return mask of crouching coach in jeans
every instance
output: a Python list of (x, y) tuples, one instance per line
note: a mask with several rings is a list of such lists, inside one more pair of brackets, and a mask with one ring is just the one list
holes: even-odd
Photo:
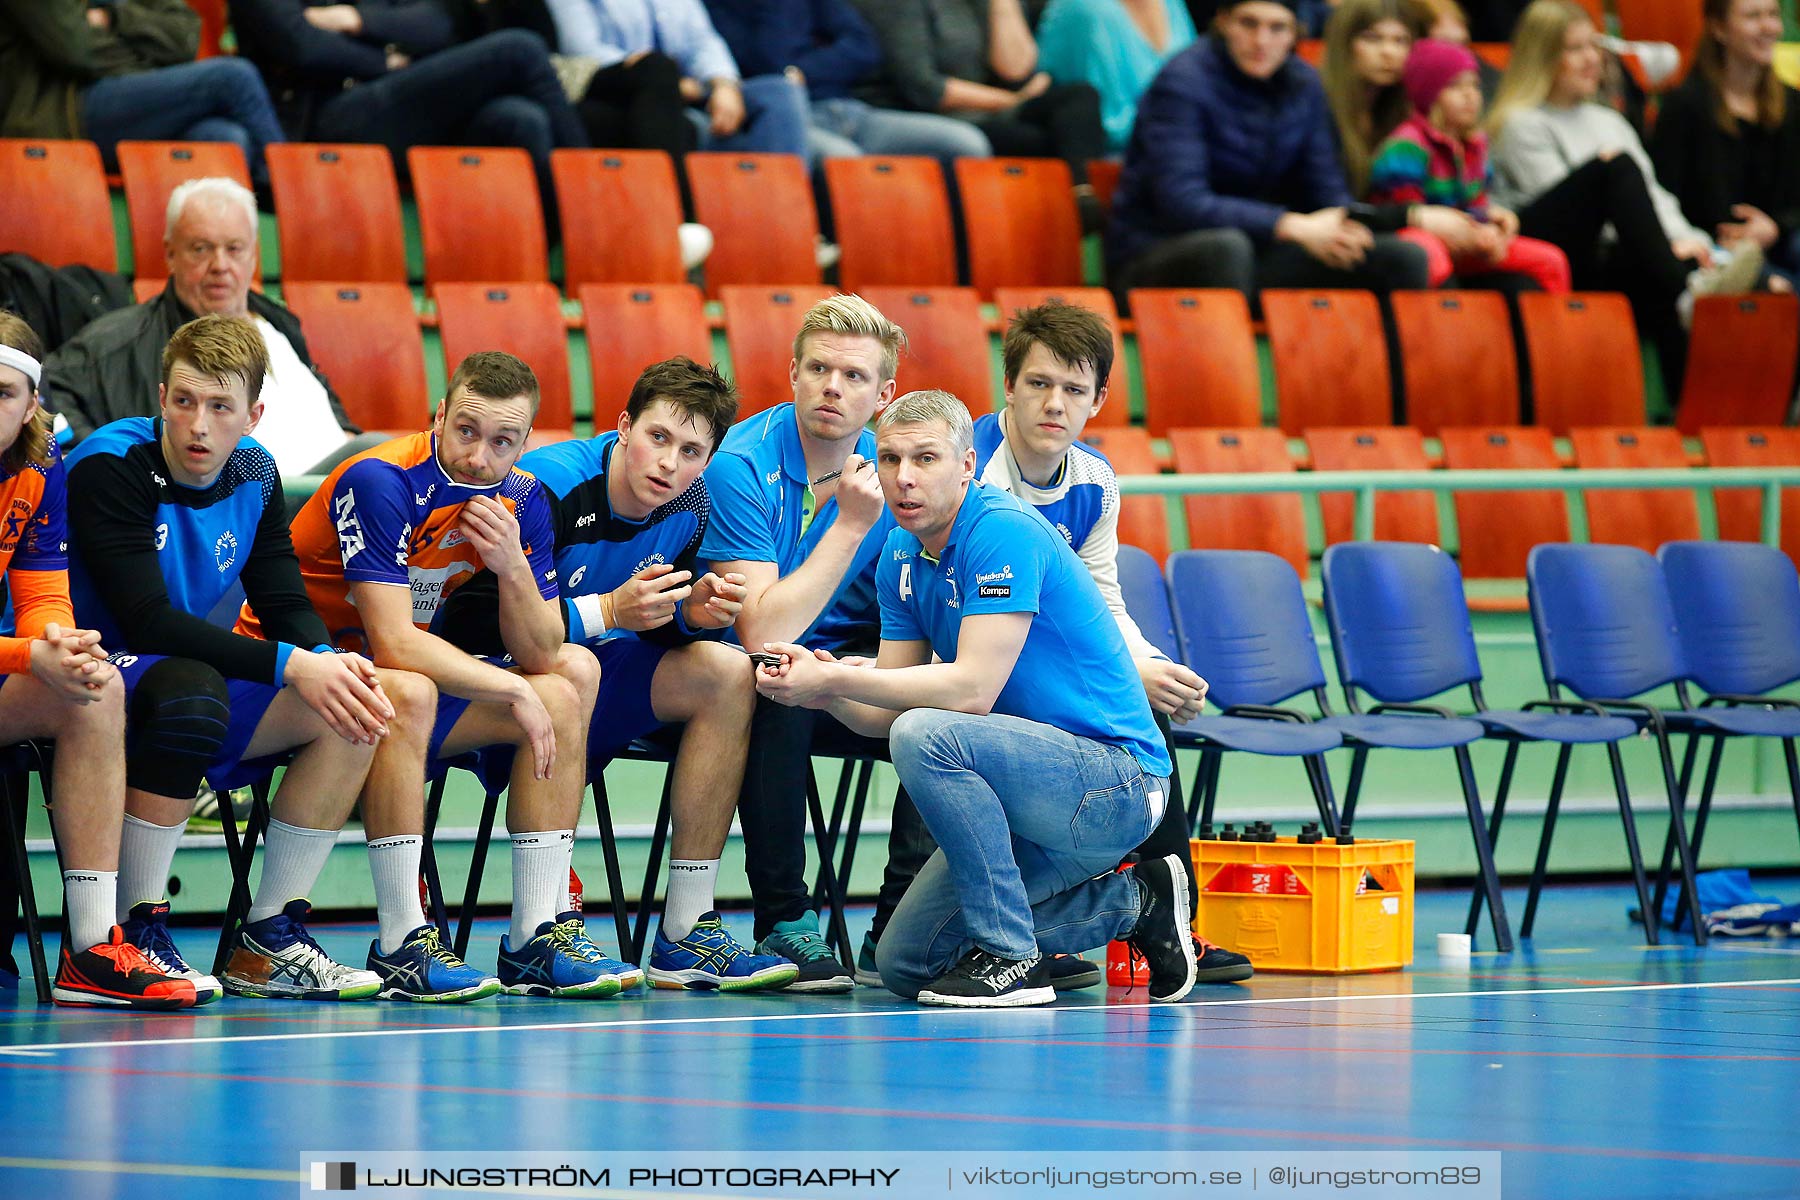
[(884, 495), (897, 523), (876, 563), (883, 633), (874, 666), (789, 644), (764, 645), (783, 661), (758, 669), (758, 690), (782, 703), (826, 710), (859, 733), (890, 738), (893, 764), (940, 847), (911, 884), (878, 946), (878, 965), (886, 987), (925, 1003), (970, 1007), (1020, 1007), (1054, 1000), (1046, 957), (1127, 938), (1150, 963), (1152, 999), (1178, 1001), (1193, 987), (1196, 975), (1185, 867), (1175, 854), (1115, 874), (1114, 867), (1143, 841), (1163, 815), (1171, 766), (1125, 643), (1086, 567), (1044, 518), (1004, 491), (975, 484), (972, 422), (963, 402), (942, 391), (910, 392), (887, 408), (877, 424), (878, 467)]

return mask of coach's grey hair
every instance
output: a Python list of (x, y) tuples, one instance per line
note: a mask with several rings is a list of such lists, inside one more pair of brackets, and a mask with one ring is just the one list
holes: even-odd
[(200, 196), (213, 197), (229, 203), (235, 203), (244, 209), (255, 238), (258, 222), (258, 212), (255, 196), (249, 189), (229, 178), (215, 176), (189, 180), (176, 187), (170, 197), (166, 211), (165, 238), (172, 238), (175, 227), (184, 208), (191, 199)]
[(973, 448), (973, 423), (967, 406), (953, 394), (939, 389), (927, 389), (909, 392), (893, 401), (879, 416), (875, 427), (878, 436), (895, 427), (940, 423), (948, 427), (955, 453), (960, 457)]

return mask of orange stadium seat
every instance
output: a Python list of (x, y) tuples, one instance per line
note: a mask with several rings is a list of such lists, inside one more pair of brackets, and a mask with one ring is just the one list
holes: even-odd
[(1373, 294), (1361, 291), (1264, 289), (1261, 296), (1275, 372), (1279, 426), (1292, 437), (1313, 427), (1386, 425), (1392, 422), (1392, 399), (1387, 349), (1378, 304)]
[(818, 224), (813, 194), (802, 159), (791, 155), (763, 154), (693, 153), (685, 158), (698, 221), (712, 228), (716, 244), (704, 267), (709, 293), (721, 296), (726, 286), (816, 284), (822, 279), (817, 260)]
[(200, 17), (201, 24), (197, 59), (203, 59), (213, 57), (224, 53), (221, 42), (229, 22), (227, 0), (186, 0), (187, 5)]
[(1519, 297), (1531, 372), (1534, 401), (1533, 424), (1544, 426), (1560, 436), (1575, 426), (1638, 426), (1645, 420), (1645, 389), (1639, 345), (1627, 300), (1615, 293), (1524, 294)]
[[(1629, 545), (1652, 553), (1666, 541), (1699, 539), (1700, 529), (1695, 491), (1685, 489), (1589, 489), (1584, 492), (1590, 542)], [(1618, 469), (1687, 467), (1688, 461), (1680, 434), (1675, 429), (1640, 427), (1571, 428), (1569, 435), (1577, 467)]]
[(1800, 352), (1800, 296), (1765, 294), (1701, 297), (1695, 303), (1687, 369), (1676, 417), (1676, 428), (1690, 437), (1703, 426), (1778, 425), (1784, 421), (1794, 393), (1795, 364)]
[(1407, 422), (1429, 438), (1443, 426), (1514, 425), (1519, 421), (1519, 393), (1516, 354), (1505, 300), (1498, 293), (1478, 291), (1396, 291), (1390, 296), (1399, 340)]
[[(1192, 495), (1184, 497), (1188, 547), (1198, 549), (1262, 550), (1282, 556), (1303, 579), (1307, 573), (1309, 557), (1303, 503), (1299, 493), (1250, 493), (1235, 495)], [(1294, 472), (1286, 437), (1277, 429), (1256, 426), (1239, 428), (1176, 428), (1168, 431), (1177, 474), (1218, 474)]]
[[(1424, 471), (1429, 467), (1419, 430), (1409, 427), (1339, 427), (1308, 429), (1305, 435), (1316, 471)], [(1374, 535), (1375, 540), (1438, 543), (1440, 539), (1436, 496), (1430, 492), (1383, 492), (1376, 493)], [(1343, 493), (1320, 494), (1320, 506), (1327, 544), (1353, 539), (1354, 497)]]
[[(169, 197), (176, 187), (190, 179), (223, 176), (249, 187), (250, 180), (242, 149), (234, 143), (123, 141), (116, 148), (123, 181), (133, 245), (133, 274), (140, 279), (160, 279), (168, 275), (164, 247)], [(256, 280), (261, 281), (261, 263), (259, 255)]]
[(1075, 287), (1083, 283), (1080, 221), (1072, 191), (1072, 180), (1067, 163), (1051, 159), (999, 158), (961, 158), (954, 163), (969, 248), (970, 281), (985, 298), (999, 287)]
[[(1709, 464), (1714, 467), (1800, 467), (1800, 429), (1785, 427), (1711, 427), (1702, 429), (1699, 434)], [(1721, 540), (1761, 541), (1762, 494), (1759, 488), (1729, 488), (1714, 491), (1718, 536)], [(1800, 563), (1800, 488), (1783, 488), (1781, 496), (1781, 546), (1790, 556)]]
[(578, 293), (584, 313), (594, 399), (593, 412), (595, 430), (600, 433), (614, 426), (643, 367), (683, 354), (703, 364), (713, 363), (712, 339), (698, 289), (688, 284), (637, 285), (615, 284), (587, 284)]
[(1614, 0), (1613, 7), (1618, 20), (1620, 36), (1631, 41), (1668, 42), (1676, 47), (1681, 56), (1681, 68), (1673, 76), (1661, 82), (1657, 90), (1666, 90), (1680, 83), (1692, 62), (1694, 50), (1705, 28), (1702, 4), (1697, 0)]
[(530, 158), (522, 148), (414, 147), (407, 152), (425, 260), (425, 279), (429, 288), (444, 282), (531, 282), (548, 280), (547, 243), (538, 191)]
[(1109, 399), (1090, 423), (1096, 427), (1121, 427), (1130, 424), (1130, 376), (1116, 305), (1111, 292), (1104, 288), (1090, 287), (1002, 287), (995, 291), (994, 298), (1003, 331), (1017, 310), (1036, 306), (1052, 301), (1060, 301), (1096, 312), (1107, 321), (1113, 333), (1114, 359), (1108, 378)]
[(677, 231), (683, 217), (674, 166), (666, 152), (653, 150), (565, 149), (552, 151), (551, 160), (563, 235), (565, 290), (572, 295), (589, 283), (683, 283), (687, 276), (683, 268)]
[(818, 301), (834, 294), (834, 289), (821, 285), (790, 287), (731, 286), (721, 290), (733, 376), (740, 394), (739, 419), (793, 399), (789, 372), (794, 337), (805, 311)]
[(1244, 427), (1262, 423), (1261, 377), (1253, 329), (1244, 294), (1232, 289), (1135, 289), (1129, 294), (1146, 406), (1146, 426), (1153, 437), (1166, 436), (1172, 427)]
[(388, 149), (378, 145), (288, 143), (268, 146), (266, 154), (277, 219), (282, 280), (286, 281), (407, 282), (407, 272), (399, 190)]
[[(1524, 578), (1527, 554), (1536, 543), (1569, 541), (1569, 521), (1566, 495), (1558, 491), (1527, 490), (1519, 491), (1473, 491), (1452, 493), (1460, 541), (1460, 567), (1465, 578)], [(1550, 432), (1540, 427), (1449, 427), (1439, 430), (1445, 468), (1459, 470), (1494, 469), (1557, 469), (1560, 465)]]
[(410, 290), (405, 284), (296, 282), (283, 288), (283, 299), (300, 319), (311, 356), (329, 379), (352, 420), (365, 429), (410, 432), (425, 429), (431, 415), (422, 345)]
[(1109, 212), (1122, 175), (1122, 161), (1115, 159), (1096, 159), (1086, 162), (1088, 181), (1101, 205)]
[[(80, 264), (111, 271), (118, 267), (110, 200), (100, 155), (93, 142), (66, 140), (0, 139), (0, 252), (21, 252), (52, 266)], [(157, 262), (162, 261), (159, 235)]]
[(447, 376), (467, 356), (481, 350), (501, 350), (512, 354), (529, 364), (538, 379), (541, 401), (535, 427), (548, 431), (566, 431), (572, 428), (573, 416), (567, 339), (558, 292), (550, 283), (444, 283), (434, 291)]
[[(1135, 545), (1150, 554), (1160, 566), (1169, 557), (1170, 541), (1165, 498), (1159, 495), (1121, 496), (1118, 532), (1120, 543)], [(1090, 425), (1081, 440), (1103, 452), (1118, 475), (1152, 475), (1160, 473), (1147, 431), (1134, 427), (1098, 429)]]
[(897, 378), (899, 393), (925, 388), (941, 388), (961, 398), (976, 417), (995, 410), (989, 339), (978, 296), (969, 287), (915, 288), (896, 286), (870, 286), (860, 293), (906, 332), (907, 344), (900, 357)]
[(906, 285), (916, 287), (949, 287), (958, 284), (954, 233), (941, 163), (933, 157), (868, 157), (826, 159), (824, 168), (836, 238), (842, 253), (838, 268), (842, 289), (859, 294), (876, 285)]

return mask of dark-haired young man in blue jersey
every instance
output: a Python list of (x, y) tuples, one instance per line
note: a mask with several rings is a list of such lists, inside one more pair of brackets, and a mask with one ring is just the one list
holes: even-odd
[[(242, 319), (209, 314), (177, 329), (164, 351), (159, 417), (115, 421), (89, 435), (69, 458), (72, 600), (84, 624), (100, 631), (130, 691), (127, 811), (121, 849), (118, 901), (125, 938), (213, 999), (220, 982), (184, 963), (167, 929), (169, 869), (202, 775), (222, 791), (248, 782), (273, 765), (270, 755), (294, 753), (274, 800), (258, 888), (225, 970), (223, 989), (252, 996), (354, 999), (376, 995), (377, 975), (332, 961), (306, 931), (307, 898), (360, 791), (382, 928), (424, 926), (414, 882), (421, 842), (423, 807), (382, 782), (397, 772), (420, 771), (436, 693), (422, 676), (378, 669), (362, 656), (333, 653), (325, 626), (307, 599), (289, 534), (280, 477), (270, 454), (250, 436), (263, 412), (258, 397), (269, 360), (260, 334)], [(206, 616), (239, 584), (268, 617), (266, 641), (209, 624)], [(470, 998), (495, 991), (497, 983), (457, 963), (422, 998)]]
[[(743, 575), (702, 571), (697, 560), (711, 511), (703, 471), (736, 414), (736, 390), (714, 369), (680, 357), (646, 367), (635, 383), (616, 430), (585, 440), (561, 442), (527, 453), (518, 464), (540, 482), (552, 507), (556, 562), (568, 639), (592, 647), (601, 665), (600, 689), (589, 728), (588, 762), (598, 770), (636, 739), (666, 724), (683, 723), (671, 790), (672, 846), (666, 902), (647, 971), (656, 987), (738, 991), (780, 988), (794, 981), (799, 969), (785, 958), (747, 953), (726, 930), (714, 906), (714, 881), (740, 787), (755, 696), (751, 664), (740, 650), (715, 639), (738, 618), (745, 592)], [(473, 653), (494, 653), (500, 644), (498, 581), (484, 570), (446, 601), (441, 631), (446, 639)]]
[(972, 424), (963, 402), (942, 391), (911, 392), (886, 408), (877, 427), (878, 464), (885, 497), (898, 527), (888, 536), (876, 567), (882, 619), (881, 646), (873, 669), (790, 643), (767, 644), (784, 662), (758, 670), (758, 690), (784, 704), (823, 709), (864, 734), (888, 737), (894, 765), (939, 847), (909, 887), (878, 945), (878, 970), (891, 991), (927, 1003), (963, 1007), (1010, 1007), (1047, 1003), (1055, 998), (1046, 956), (1126, 939), (1150, 964), (1152, 1000), (1174, 1002), (1192, 990), (1196, 969), (1183, 855), (1172, 855), (1113, 870), (1163, 818), (1171, 765), (1119, 629), (1086, 568), (1041, 515), (1006, 492), (976, 484)]

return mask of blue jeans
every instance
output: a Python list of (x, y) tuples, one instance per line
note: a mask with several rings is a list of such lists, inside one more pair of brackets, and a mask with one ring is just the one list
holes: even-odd
[(99, 79), (81, 94), (83, 135), (97, 144), (108, 167), (116, 168), (116, 144), (123, 140), (178, 140), (235, 142), (243, 149), (253, 178), (265, 179), (262, 150), (265, 145), (286, 141), (261, 75), (249, 61), (233, 57), (217, 57), (192, 63)]
[(889, 732), (893, 765), (939, 846), (911, 885), (877, 944), (877, 961), (885, 984), (902, 997), (913, 997), (975, 946), (1009, 959), (1090, 950), (1133, 930), (1140, 904), (1136, 881), (1114, 868), (1152, 832), (1167, 781), (1146, 774), (1129, 751), (1021, 718), (919, 709), (901, 714)]
[(991, 157), (992, 151), (987, 135), (970, 122), (942, 115), (879, 108), (859, 100), (846, 97), (813, 101), (810, 106), (811, 125), (808, 142), (815, 158), (902, 155), (928, 155), (948, 162), (959, 157)]
[(726, 138), (714, 138), (710, 130), (710, 119), (703, 108), (688, 108), (688, 117), (695, 126), (701, 151), (783, 153), (808, 156), (808, 121), (805, 96), (799, 87), (783, 75), (763, 75), (741, 80), (746, 116), (738, 132)]

